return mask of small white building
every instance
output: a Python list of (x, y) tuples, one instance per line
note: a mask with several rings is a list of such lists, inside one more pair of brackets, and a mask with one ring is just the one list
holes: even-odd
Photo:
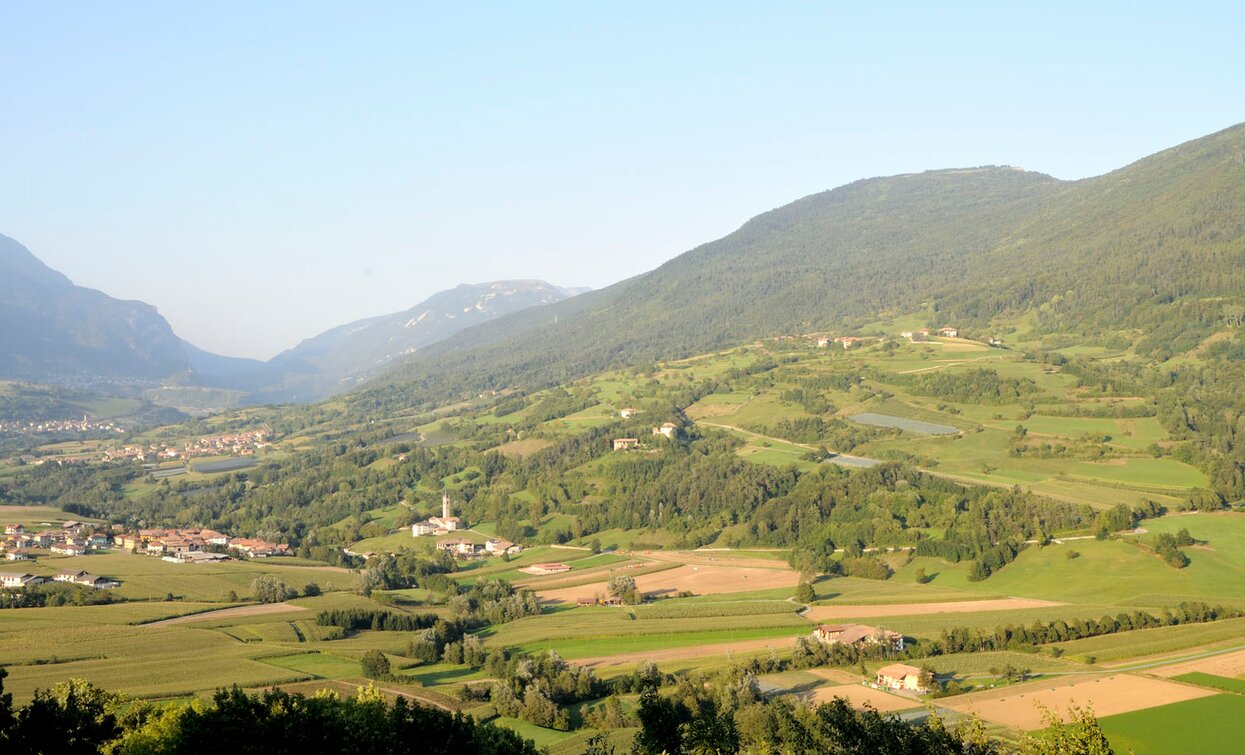
[(660, 435), (668, 439), (672, 439), (676, 434), (678, 430), (678, 426), (672, 422), (665, 422), (659, 427), (653, 428), (652, 435)]
[(632, 417), (639, 413), (636, 409), (627, 407), (619, 410), (619, 414), (622, 419), (627, 419)]

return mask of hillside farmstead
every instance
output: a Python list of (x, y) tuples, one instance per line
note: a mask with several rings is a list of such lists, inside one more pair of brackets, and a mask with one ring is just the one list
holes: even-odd
[(904, 638), (901, 633), (865, 625), (821, 625), (814, 630), (813, 635), (819, 641), (826, 644), (842, 644), (857, 647), (884, 645), (893, 650), (904, 650)]

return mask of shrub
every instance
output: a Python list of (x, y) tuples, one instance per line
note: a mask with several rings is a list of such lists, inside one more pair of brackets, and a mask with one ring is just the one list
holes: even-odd
[(369, 650), (362, 656), (361, 661), (362, 672), (365, 677), (372, 679), (384, 679), (389, 677), (391, 673), (391, 665), (384, 653), (378, 650)]

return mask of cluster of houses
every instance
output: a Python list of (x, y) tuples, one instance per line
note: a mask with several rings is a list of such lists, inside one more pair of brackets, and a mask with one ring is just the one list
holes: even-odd
[[(666, 422), (659, 426), (652, 428), (652, 435), (657, 436), (661, 436), (667, 439), (674, 439), (678, 433), (679, 426), (672, 422)], [(615, 451), (622, 451), (634, 449), (640, 447), (640, 442), (638, 438), (616, 438), (612, 440), (612, 449)]]
[(832, 339), (828, 337), (821, 337), (817, 338), (817, 344), (818, 348), (827, 348), (832, 342), (840, 345), (845, 349), (850, 349), (855, 346), (862, 345), (870, 341), (877, 340), (872, 338), (849, 336), (843, 336)]
[(46, 583), (50, 581), (73, 584), (99, 589), (112, 589), (121, 585), (118, 581), (89, 573), (85, 571), (63, 571), (58, 573), (50, 580), (44, 577), (27, 573), (9, 572), (0, 572), (0, 588), (9, 589), (22, 589)]
[(132, 459), (142, 462), (210, 456), (229, 455), (248, 456), (269, 445), (268, 439), (272, 432), (266, 428), (254, 430), (211, 436), (204, 436), (188, 442), (180, 447), (169, 444), (156, 443), (145, 445), (133, 445), (107, 450), (104, 455), (104, 460), (109, 461)]
[[(454, 538), (438, 542), (436, 548), (452, 555), (457, 558), (470, 558), (518, 554), (522, 550), (521, 546), (503, 539), (489, 538), (483, 544), (463, 538)], [(411, 524), (412, 536), (441, 536), (466, 529), (461, 519), (453, 515), (452, 506), (448, 493), (444, 493), (442, 499), (442, 514)]]
[(233, 550), (252, 558), (289, 555), (291, 551), (287, 544), (272, 542), (256, 538), (233, 537), (207, 528), (191, 528), (187, 529), (142, 529), (137, 532), (118, 535), (114, 539), (116, 547), (122, 550), (160, 557), (168, 561), (182, 563), (192, 563), (223, 560), (229, 557), (222, 551)]
[(19, 421), (0, 422), (0, 432), (49, 433), (76, 432), (101, 432), (124, 433), (124, 429), (116, 424), (111, 420), (92, 420), (85, 415), (81, 420), (39, 420), (23, 422)]
[(465, 528), (460, 518), (452, 515), (452, 508), (448, 493), (444, 493), (442, 500), (442, 516), (436, 516), (415, 523), (411, 525), (412, 536), (416, 537), (425, 536), (440, 536)]
[[(821, 625), (815, 628), (813, 634), (814, 638), (825, 644), (841, 644), (859, 648), (876, 647), (880, 646), (893, 651), (902, 651), (904, 647), (904, 638), (901, 633), (877, 627), (859, 624), (846, 624), (844, 625)], [(895, 663), (880, 668), (877, 672), (874, 685), (880, 688), (924, 694), (929, 691), (927, 685), (923, 680), (921, 669), (907, 664)]]
[(505, 555), (514, 555), (522, 552), (522, 546), (508, 541), (494, 538), (487, 539), (483, 544), (462, 538), (454, 538), (437, 543), (437, 548), (459, 558), (474, 558)]
[(6, 560), (13, 561), (35, 560), (35, 556), (26, 549), (34, 548), (46, 549), (57, 555), (78, 556), (85, 555), (92, 551), (105, 550), (112, 547), (111, 535), (95, 531), (94, 525), (74, 520), (68, 520), (59, 528), (36, 531), (29, 531), (20, 523), (5, 525), (3, 544)]
[[(915, 331), (905, 331), (900, 333), (900, 336), (915, 342), (927, 341), (931, 335), (931, 328), (925, 327)], [(935, 332), (939, 337), (950, 338), (959, 338), (959, 328), (948, 326), (940, 328)]]

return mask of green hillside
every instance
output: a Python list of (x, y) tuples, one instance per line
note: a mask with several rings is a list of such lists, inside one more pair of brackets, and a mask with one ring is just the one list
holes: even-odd
[(634, 364), (694, 354), (764, 336), (818, 330), (850, 330), (876, 321), (878, 312), (924, 312), (928, 324), (956, 323), (986, 336), (1001, 322), (1030, 312), (1029, 334), (1078, 333), (1114, 336), (1119, 345), (1163, 360), (1196, 346), (1225, 320), (1234, 319), (1245, 282), (1245, 126), (1237, 126), (1149, 157), (1108, 175), (1075, 182), (1003, 167), (940, 171), (865, 180), (805, 198), (752, 219), (731, 235), (697, 248), (648, 273), (567, 302), (514, 315), (462, 333), (414, 357), (380, 385), (358, 395), (355, 406), (364, 411), (448, 398), (480, 389), (548, 385), (620, 363)]

